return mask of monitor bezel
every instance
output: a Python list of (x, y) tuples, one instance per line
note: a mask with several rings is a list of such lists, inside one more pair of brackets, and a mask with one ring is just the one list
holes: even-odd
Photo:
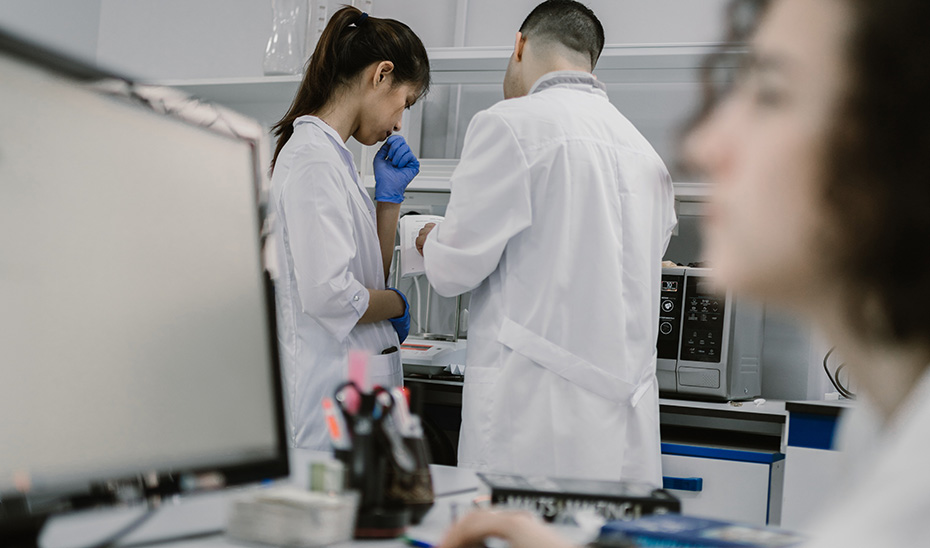
[[(116, 477), (93, 474), (76, 482), (69, 482), (59, 490), (55, 487), (43, 488), (40, 495), (44, 498), (54, 498), (55, 502), (47, 507), (32, 508), (28, 500), (34, 493), (12, 491), (0, 492), (0, 537), (6, 541), (34, 539), (49, 516), (94, 507), (107, 506), (126, 501), (117, 501), (108, 487), (137, 481), (144, 497), (193, 494), (218, 487), (192, 488), (181, 486), (180, 477), (188, 475), (218, 474), (223, 478), (219, 488), (225, 488), (285, 477), (290, 473), (289, 457), (284, 410), (283, 384), (277, 337), (274, 284), (261, 259), (266, 318), (268, 329), (268, 343), (274, 407), (275, 456), (210, 467), (201, 466), (186, 468), (177, 466), (160, 470), (139, 470), (137, 476), (127, 477), (123, 474)], [(0, 54), (8, 55), (70, 80), (83, 83), (116, 78), (133, 86), (131, 78), (101, 69), (71, 56), (26, 39), (0, 27)], [(265, 219), (260, 193), (260, 180), (256, 180), (253, 199), (258, 221), (259, 247), (256, 251), (263, 259), (261, 233)], [(249, 142), (256, 165), (256, 178), (261, 178), (260, 150), (263, 141), (240, 136), (241, 140)], [(28, 540), (22, 545), (32, 545)]]

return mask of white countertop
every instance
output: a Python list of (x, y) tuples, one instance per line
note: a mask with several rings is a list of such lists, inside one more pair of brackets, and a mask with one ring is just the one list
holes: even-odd
[[(157, 546), (172, 548), (223, 548), (244, 546), (227, 538), (219, 532), (225, 528), (229, 506), (235, 498), (263, 488), (258, 486), (250, 486), (189, 496), (164, 503), (153, 517), (137, 530), (124, 538), (120, 545), (149, 544), (162, 539), (180, 539)], [(436, 502), (419, 525), (409, 527), (408, 535), (434, 543), (439, 541), (452, 519), (454, 505), (459, 513), (471, 506), (480, 482), (472, 471), (448, 466), (430, 465)], [(145, 510), (140, 507), (126, 508), (109, 508), (55, 517), (45, 526), (40, 544), (45, 548), (68, 548), (81, 547), (97, 543), (143, 514)], [(291, 452), (291, 477), (278, 484), (306, 485), (309, 471), (309, 463), (328, 458), (329, 453), (297, 450)], [(406, 546), (401, 540), (347, 542), (335, 546), (358, 546), (397, 547)]]
[[(123, 539), (121, 545), (151, 544), (160, 539), (178, 539), (158, 546), (173, 548), (223, 548), (244, 546), (228, 539), (221, 533), (225, 526), (231, 501), (238, 497), (263, 488), (258, 486), (249, 486), (177, 498), (163, 503), (154, 516), (137, 530)], [(436, 502), (420, 525), (409, 527), (408, 535), (433, 543), (438, 542), (451, 521), (453, 512), (461, 514), (471, 506), (481, 483), (472, 471), (455, 467), (430, 465)], [(45, 527), (41, 540), (43, 548), (77, 548), (97, 543), (143, 514), (145, 508), (137, 507), (109, 508), (54, 517)], [(788, 413), (785, 401), (767, 401), (757, 404), (752, 401), (738, 402), (708, 402), (662, 398), (659, 409), (664, 413), (784, 423)], [(291, 452), (291, 476), (275, 484), (307, 485), (309, 463), (327, 458), (329, 453), (298, 450)], [(834, 408), (855, 405), (850, 401), (797, 401), (788, 405)], [(364, 540), (364, 546), (393, 547), (406, 546), (400, 539), (379, 541)], [(363, 543), (353, 541), (338, 546), (357, 546)]]
[(785, 401), (777, 400), (763, 400), (760, 404), (750, 400), (746, 401), (712, 402), (665, 398), (660, 398), (659, 404), (662, 411), (680, 408), (717, 411), (731, 413), (746, 413), (764, 415), (782, 416), (786, 415)]

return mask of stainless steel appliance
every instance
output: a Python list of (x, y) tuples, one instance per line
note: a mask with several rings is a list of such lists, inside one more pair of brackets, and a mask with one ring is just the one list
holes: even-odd
[(747, 399), (761, 395), (761, 362), (763, 335), (763, 306), (735, 298), (730, 291), (719, 292), (710, 281), (710, 268), (663, 268), (660, 304), (657, 374), (660, 391), (666, 396), (692, 396), (720, 400)]

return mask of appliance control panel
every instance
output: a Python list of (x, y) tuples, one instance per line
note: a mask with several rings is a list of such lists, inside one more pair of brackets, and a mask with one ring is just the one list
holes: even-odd
[(719, 293), (708, 280), (698, 276), (688, 276), (684, 295), (682, 331), (680, 354), (680, 360), (719, 363), (721, 359), (723, 339), (726, 296)]
[(681, 274), (662, 274), (659, 319), (659, 329), (657, 343), (657, 358), (664, 359), (676, 360), (678, 356), (684, 291), (685, 276)]

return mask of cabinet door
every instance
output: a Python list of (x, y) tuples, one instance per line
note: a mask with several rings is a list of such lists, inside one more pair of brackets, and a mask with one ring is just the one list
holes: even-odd
[(788, 446), (785, 460), (791, 464), (786, 466), (785, 477), (782, 527), (804, 532), (824, 509), (830, 495), (841, 482), (840, 472), (843, 464), (841, 454), (837, 451)]
[(770, 465), (717, 459), (662, 454), (663, 476), (670, 478), (700, 478), (702, 484), (699, 491), (672, 489), (668, 490), (682, 501), (682, 514), (694, 516), (722, 519), (763, 525), (767, 523), (769, 501)]

